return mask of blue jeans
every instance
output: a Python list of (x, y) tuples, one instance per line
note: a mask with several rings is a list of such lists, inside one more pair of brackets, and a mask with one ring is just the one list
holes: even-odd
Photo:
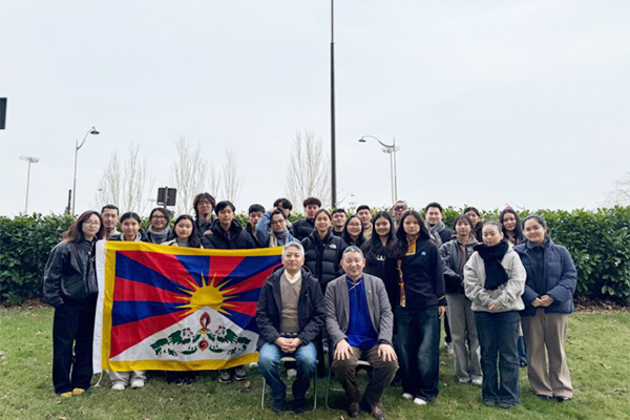
[(310, 381), (315, 375), (317, 363), (317, 352), (314, 344), (312, 343), (299, 346), (295, 353), (283, 353), (278, 346), (272, 343), (265, 343), (259, 351), (259, 369), (270, 388), (272, 397), (276, 401), (284, 400), (286, 395), (286, 387), (280, 378), (279, 368), (281, 357), (295, 357), (297, 364), (297, 375), (293, 385), (293, 396), (295, 400), (303, 400), (310, 385)]
[(410, 308), (397, 306), (395, 309), (400, 367), (403, 391), (428, 402), (436, 398), (439, 392), (439, 357), (440, 325), (437, 306), (422, 308)]
[(515, 311), (497, 313), (475, 312), (475, 318), (481, 346), (481, 361), (483, 376), (482, 395), (483, 401), (499, 402), (509, 404), (518, 404), (520, 397), (518, 348), (518, 328), (521, 316)]

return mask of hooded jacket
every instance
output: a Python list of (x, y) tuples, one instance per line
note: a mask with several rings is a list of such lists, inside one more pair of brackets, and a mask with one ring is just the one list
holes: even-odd
[(46, 301), (56, 308), (63, 304), (66, 299), (79, 300), (98, 295), (98, 291), (93, 254), (95, 241), (91, 242), (83, 239), (77, 243), (63, 241), (53, 248), (45, 265), (43, 291)]
[[(568, 314), (574, 312), (574, 306), (572, 297), (577, 285), (577, 271), (573, 261), (567, 249), (560, 245), (555, 244), (551, 239), (547, 239), (544, 246), (544, 278), (546, 285), (546, 293), (542, 293), (554, 298), (554, 302), (549, 306), (544, 308), (546, 313), (563, 313)], [(520, 257), (527, 274), (527, 279), (523, 296), (525, 309), (520, 315), (527, 316), (534, 316), (536, 308), (532, 307), (531, 304), (535, 299), (541, 296), (534, 289), (532, 283), (533, 276), (532, 269), (532, 264), (529, 257), (531, 246), (528, 241), (513, 247)]]
[[(304, 345), (314, 340), (323, 328), (326, 316), (324, 298), (318, 281), (304, 266), (301, 270), (302, 280), (298, 301), (298, 316), (299, 332), (297, 336)], [(282, 319), (282, 301), (280, 279), (285, 270), (284, 267), (277, 270), (269, 277), (265, 281), (261, 290), (259, 299), (256, 308), (256, 323), (260, 332), (257, 346), (258, 350), (266, 343), (274, 343), (277, 338), (281, 336), (279, 331)]]
[(506, 272), (508, 279), (506, 283), (493, 290), (489, 290), (484, 288), (486, 277), (485, 268), (485, 264), (478, 251), (475, 251), (464, 267), (464, 285), (466, 297), (472, 301), (471, 309), (476, 312), (490, 312), (488, 308), (492, 302), (499, 310), (499, 312), (520, 311), (524, 309), (524, 305), (521, 296), (524, 290), (526, 277), (525, 269), (518, 255), (510, 245), (501, 262), (501, 264)]
[(218, 221), (212, 225), (211, 230), (212, 234), (206, 235), (203, 238), (203, 246), (207, 249), (251, 249), (256, 248), (256, 245), (250, 234), (246, 232), (240, 224), (234, 220), (233, 220), (228, 231), (223, 229)]
[(316, 229), (306, 238), (302, 240), (302, 244), (305, 250), (305, 264), (308, 268), (320, 281), (322, 292), (324, 292), (328, 283), (344, 273), (340, 266), (341, 257), (347, 245), (342, 239), (332, 234), (332, 228), (322, 241)]

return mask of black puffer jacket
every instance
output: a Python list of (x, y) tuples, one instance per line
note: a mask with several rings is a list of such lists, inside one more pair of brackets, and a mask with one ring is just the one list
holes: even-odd
[(310, 219), (300, 219), (293, 223), (292, 228), (292, 233), (295, 238), (301, 241), (308, 237), (314, 230), (314, 219)]
[(94, 243), (83, 239), (77, 243), (71, 242), (61, 242), (52, 249), (45, 267), (43, 289), (44, 297), (52, 306), (57, 307), (63, 304), (66, 299), (79, 300), (98, 295), (98, 289), (94, 261)]
[[(298, 314), (299, 332), (297, 337), (301, 339), (304, 345), (312, 342), (324, 327), (326, 312), (324, 298), (316, 278), (306, 269), (301, 268), (302, 280), (298, 302)], [(281, 268), (267, 278), (261, 290), (256, 309), (256, 322), (260, 333), (257, 345), (259, 350), (264, 343), (273, 343), (280, 335), (280, 327), (282, 319), (282, 303), (280, 279), (285, 270)]]
[(230, 229), (226, 231), (222, 229), (218, 221), (212, 225), (211, 230), (212, 234), (205, 235), (203, 238), (203, 246), (207, 249), (251, 249), (256, 248), (256, 245), (250, 234), (246, 232), (240, 224), (233, 220)]
[(342, 239), (332, 234), (332, 228), (323, 241), (320, 237), (316, 229), (306, 238), (302, 240), (302, 244), (305, 250), (305, 264), (314, 275), (319, 280), (324, 293), (328, 283), (344, 273), (340, 266), (340, 262), (343, 252), (348, 245)]

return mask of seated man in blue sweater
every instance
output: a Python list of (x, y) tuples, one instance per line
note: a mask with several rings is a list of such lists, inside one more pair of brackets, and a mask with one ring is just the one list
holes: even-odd
[[(334, 347), (332, 370), (345, 389), (348, 402), (348, 413), (350, 417), (357, 417), (361, 408), (367, 411), (375, 418), (381, 420), (385, 418), (381, 405), (381, 399), (385, 389), (391, 382), (398, 368), (397, 357), (392, 345), (393, 323), (393, 315), (386, 290), (382, 280), (377, 277), (362, 273), (366, 262), (360, 247), (350, 246), (343, 252), (341, 264), (346, 274), (329, 283), (326, 292), (326, 327)], [(361, 402), (355, 379), (357, 364), (360, 359), (368, 361), (374, 370)]]

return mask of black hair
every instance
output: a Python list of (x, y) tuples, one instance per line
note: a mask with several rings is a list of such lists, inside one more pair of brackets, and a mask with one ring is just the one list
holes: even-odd
[(462, 214), (463, 215), (458, 215), (455, 219), (453, 225), (453, 229), (456, 234), (456, 226), (459, 221), (462, 220), (466, 221), (470, 226), (471, 228), (471, 233), (474, 237), (475, 233), (475, 229), (473, 225), (473, 223), (469, 216)]
[(472, 211), (477, 214), (478, 217), (481, 217), (479, 210), (474, 207), (466, 207), (463, 212), (464, 214), (470, 211)]
[(328, 210), (324, 209), (319, 209), (315, 214), (313, 220), (316, 220), (319, 214), (324, 213), (326, 214), (331, 221), (332, 223), (332, 216), (330, 212)]
[(218, 202), (214, 208), (215, 213), (218, 215), (220, 211), (221, 211), (227, 207), (230, 207), (234, 213), (235, 211), (235, 207), (230, 201), (226, 200)]
[(137, 213), (133, 212), (126, 212), (121, 216), (120, 221), (121, 225), (127, 219), (132, 218), (136, 220), (139, 224), (143, 224), (142, 223), (140, 216)]
[(200, 248), (202, 244), (202, 238), (199, 232), (193, 217), (187, 214), (183, 214), (185, 215), (181, 215), (176, 219), (167, 239), (168, 240), (178, 239), (177, 233), (175, 232), (175, 228), (180, 221), (185, 220), (189, 220), (192, 225), (192, 230), (191, 234), (188, 239), (188, 243), (189, 247), (194, 248)]
[(273, 206), (277, 208), (280, 206), (284, 209), (290, 210), (294, 209), (292, 203), (286, 198), (279, 198), (274, 201)]
[(258, 204), (253, 204), (249, 207), (248, 211), (248, 215), (249, 213), (250, 215), (255, 212), (260, 212), (264, 213), (265, 212), (265, 208), (262, 205)]
[(273, 211), (270, 216), (270, 222), (272, 221), (274, 216), (277, 215), (282, 215), (283, 219), (286, 220), (287, 220), (287, 216), (285, 214), (282, 210), (277, 209)]
[(82, 230), (82, 226), (92, 215), (96, 215), (100, 222), (100, 227), (98, 232), (96, 233), (95, 238), (100, 239), (104, 238), (105, 230), (102, 219), (99, 213), (95, 211), (84, 211), (77, 219), (62, 235), (62, 239), (66, 242), (71, 243), (77, 243), (86, 238), (85, 237)]
[(508, 213), (513, 214), (516, 220), (516, 224), (514, 230), (514, 235), (516, 239), (517, 243), (520, 243), (526, 240), (526, 239), (523, 233), (523, 230), (519, 216), (516, 211), (511, 208), (506, 208), (501, 212), (499, 221), (500, 221), (504, 235), (508, 236), (508, 232), (504, 226), (504, 216)]
[(168, 209), (161, 207), (157, 207), (153, 209), (152, 209), (150, 213), (149, 218), (150, 219), (152, 218), (154, 213), (157, 211), (161, 212), (166, 218), (168, 223), (169, 220), (170, 222), (171, 213)]
[(483, 227), (488, 226), (495, 226), (501, 234), (502, 232), (503, 234), (503, 227), (501, 223), (495, 220), (491, 220), (491, 221), (484, 222)]
[(443, 209), (441, 205), (439, 203), (435, 202), (432, 202), (428, 204), (427, 205), (425, 208), (425, 215), (428, 210), (428, 209), (433, 207), (434, 208), (438, 208), (440, 211), (440, 213), (443, 213)]
[(200, 201), (204, 199), (208, 201), (214, 209), (216, 201), (214, 197), (208, 193), (201, 193), (196, 195), (193, 201), (193, 207), (195, 214), (195, 216), (198, 220), (199, 216), (198, 205)]
[(431, 235), (427, 228), (421, 215), (416, 210), (407, 210), (402, 216), (396, 234), (397, 242), (397, 246), (394, 254), (394, 258), (402, 258), (407, 253), (409, 246), (407, 239), (407, 235), (404, 230), (404, 222), (407, 217), (414, 217), (418, 221), (420, 230), (418, 237), (418, 241), (427, 240), (433, 240)]
[(342, 208), (336, 208), (332, 211), (332, 215), (336, 214), (337, 213), (344, 213), (342, 214), (346, 215), (346, 213), (344, 209)]
[(524, 226), (526, 221), (532, 219), (536, 221), (544, 228), (548, 229), (548, 226), (546, 222), (543, 218), (542, 216), (536, 214), (532, 214), (525, 217), (522, 223), (523, 228)]
[(117, 214), (121, 213), (120, 212), (118, 207), (112, 204), (107, 204), (103, 206), (101, 210), (101, 214), (107, 209), (116, 210)]
[(321, 207), (321, 201), (317, 198), (313, 197), (309, 197), (305, 199), (303, 203), (304, 208), (305, 208), (309, 205), (316, 205), (319, 207)]
[[(365, 241), (365, 239), (363, 236), (364, 229), (363, 224), (360, 220), (356, 214), (348, 217), (345, 223), (342, 235), (342, 239), (349, 245), (355, 245), (361, 247)], [(351, 222), (353, 218), (357, 218), (361, 225), (361, 230), (355, 242), (351, 237), (348, 232), (348, 226), (350, 222)]]
[(390, 222), (390, 230), (387, 236), (387, 242), (385, 246), (385, 256), (390, 258), (393, 254), (396, 241), (395, 228), (392, 216), (386, 211), (377, 212), (372, 221), (373, 229), (372, 234), (368, 240), (366, 240), (362, 246), (366, 259), (372, 263), (376, 262), (378, 256), (377, 252), (382, 246), (379, 235), (376, 232), (376, 223), (379, 218), (384, 218)]
[(356, 210), (357, 214), (358, 213), (362, 210), (367, 210), (371, 212), (371, 210), (369, 206), (365, 204), (361, 204), (363, 205), (358, 206)]

